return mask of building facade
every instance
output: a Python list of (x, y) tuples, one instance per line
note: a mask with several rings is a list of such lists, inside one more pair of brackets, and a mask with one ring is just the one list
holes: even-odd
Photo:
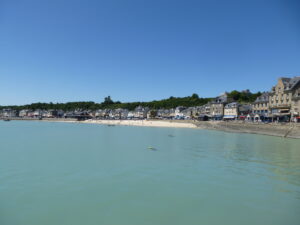
[(239, 114), (238, 110), (239, 108), (239, 104), (236, 102), (231, 102), (233, 103), (226, 104), (224, 108), (224, 115), (223, 119), (228, 120), (233, 120), (237, 119)]
[(269, 96), (269, 106), (271, 114), (274, 120), (281, 121), (288, 121), (293, 117), (294, 117), (293, 113), (297, 113), (298, 108), (297, 107), (298, 101), (295, 102), (295, 95), (297, 91), (297, 87), (299, 87), (300, 77), (289, 78), (285, 78), (281, 77), (280, 79), (279, 77), (277, 84), (272, 89)]
[(268, 117), (270, 116), (269, 101), (269, 92), (263, 92), (261, 96), (257, 97), (253, 104), (252, 105), (252, 110), (253, 116), (255, 120), (264, 120)]
[(292, 121), (296, 122), (300, 122), (300, 81), (295, 85), (294, 90), (292, 96), (291, 113), (291, 115)]
[(228, 98), (227, 93), (225, 93), (220, 96), (216, 97), (213, 101), (210, 102), (210, 115), (212, 120), (221, 120), (223, 118), (224, 114), (224, 106), (228, 103), (232, 101)]

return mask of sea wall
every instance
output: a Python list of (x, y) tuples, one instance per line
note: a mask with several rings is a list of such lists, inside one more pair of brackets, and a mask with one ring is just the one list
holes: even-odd
[(198, 128), (205, 129), (219, 130), (229, 132), (250, 133), (267, 135), (283, 137), (292, 138), (300, 138), (300, 124), (292, 123), (277, 123), (279, 124), (273, 123), (264, 124), (260, 123), (237, 122), (213, 121), (203, 121), (200, 122), (196, 121), (198, 122), (193, 122)]

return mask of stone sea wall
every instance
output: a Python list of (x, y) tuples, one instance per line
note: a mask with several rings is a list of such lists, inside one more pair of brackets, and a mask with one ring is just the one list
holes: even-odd
[(205, 121), (201, 122), (195, 121), (197, 122), (192, 122), (202, 129), (206, 129), (219, 130), (228, 132), (249, 133), (268, 135), (275, 136), (290, 138), (300, 138), (300, 124), (292, 123), (284, 123), (280, 124), (272, 123), (267, 124), (255, 123), (240, 122), (210, 121)]

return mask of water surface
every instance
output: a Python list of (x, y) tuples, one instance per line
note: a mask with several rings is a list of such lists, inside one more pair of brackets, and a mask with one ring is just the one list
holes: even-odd
[[(17, 121), (0, 122), (0, 225), (164, 225), (200, 225), (242, 225), (299, 225), (300, 217), (300, 140), (247, 134), (239, 134), (193, 129), (133, 127), (119, 126), (110, 127), (103, 125)], [(147, 149), (151, 146), (156, 149)]]

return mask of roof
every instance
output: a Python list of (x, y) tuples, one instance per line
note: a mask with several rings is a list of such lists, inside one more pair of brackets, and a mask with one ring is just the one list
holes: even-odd
[(250, 111), (251, 109), (251, 105), (240, 105), (239, 107), (239, 111), (245, 112), (246, 111)]
[(228, 102), (228, 98), (227, 94), (224, 94), (215, 98), (211, 101), (212, 104), (221, 103), (227, 103)]
[(299, 82), (300, 84), (300, 76), (295, 76), (297, 77), (289, 78), (283, 77), (279, 78), (281, 81), (282, 79), (282, 81), (284, 85), (284, 90), (292, 90)]
[(236, 102), (232, 102), (232, 103), (227, 104), (226, 103), (225, 108), (234, 108), (238, 107), (239, 104)]
[(263, 92), (261, 96), (257, 97), (254, 103), (268, 102), (269, 98), (269, 92)]

